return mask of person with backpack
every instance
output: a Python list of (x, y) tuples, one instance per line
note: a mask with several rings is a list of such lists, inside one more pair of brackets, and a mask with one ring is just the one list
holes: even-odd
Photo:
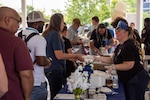
[[(91, 53), (93, 55), (97, 55), (95, 54), (103, 55), (103, 51), (105, 50), (106, 51), (113, 46), (114, 42), (113, 38), (112, 38), (111, 34), (104, 24), (102, 23), (101, 22), (95, 30), (94, 29), (90, 38), (91, 42), (90, 41)], [(110, 40), (110, 44), (108, 45), (106, 45), (107, 40)]]
[(34, 63), (34, 68), (33, 72), (34, 76), (34, 85), (30, 100), (47, 100), (48, 91), (47, 90), (45, 77), (44, 68), (48, 68), (51, 64), (51, 59), (47, 58), (46, 55), (46, 46), (47, 44), (45, 38), (38, 33), (42, 33), (44, 24), (46, 20), (44, 19), (43, 14), (39, 11), (31, 11), (27, 16), (27, 23), (28, 27), (24, 30), (23, 30), (17, 35), (20, 37), (25, 41), (28, 48), (30, 52), (30, 55), (32, 59), (33, 65)]

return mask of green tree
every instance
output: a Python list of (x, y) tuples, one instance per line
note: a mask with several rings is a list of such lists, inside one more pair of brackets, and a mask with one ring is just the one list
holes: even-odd
[[(84, 24), (91, 23), (91, 18), (96, 15), (97, 16), (98, 16), (101, 22), (106, 19), (111, 17), (111, 16), (116, 4), (119, 0), (112, 0), (110, 4), (106, 1), (111, 1), (109, 0), (68, 0), (66, 8), (67, 8), (66, 11), (65, 17), (66, 22), (70, 24), (71, 23), (73, 18), (80, 18), (80, 19), (83, 25)], [(127, 12), (135, 12), (136, 10), (136, 0), (123, 0), (123, 1), (127, 6)]]
[(57, 13), (62, 13), (64, 12), (59, 9), (53, 9), (51, 10), (52, 14)]
[(108, 4), (103, 3), (100, 7), (100, 11), (98, 12), (100, 12), (100, 16), (99, 17), (101, 21), (102, 21), (111, 17), (110, 9), (108, 5)]
[(112, 14), (116, 4), (118, 3), (118, 0), (112, 0), (111, 4), (110, 5), (110, 10), (111, 14)]
[[(43, 15), (45, 19), (49, 20), (50, 18), (50, 14), (46, 15), (46, 13), (45, 8), (43, 9), (36, 9), (36, 11), (38, 11), (42, 12)], [(47, 21), (46, 23), (48, 23)]]
[(125, 2), (127, 6), (127, 12), (136, 12), (136, 1), (138, 0), (123, 0), (123, 2)]
[(86, 24), (91, 23), (91, 19), (93, 16), (97, 16), (101, 19), (99, 20), (105, 20), (103, 19), (108, 18), (110, 17), (110, 13), (109, 6), (106, 5), (107, 1), (106, 3), (106, 0), (87, 0), (89, 1), (85, 0), (68, 0), (67, 6), (68, 4), (67, 8), (66, 12), (67, 12), (66, 16), (68, 16), (67, 19), (67, 23), (71, 23), (73, 18), (80, 18), (80, 19), (82, 23), (82, 24)]
[[(32, 6), (28, 5), (27, 4), (26, 9), (27, 14), (35, 10), (36, 11), (41, 11), (43, 14), (44, 18), (48, 19), (49, 20), (50, 19), (50, 15), (46, 15), (45, 13), (45, 9), (36, 9)], [(22, 16), (22, 12), (21, 9), (18, 9), (17, 12), (18, 12), (20, 16)]]
[(27, 14), (33, 11), (34, 9), (34, 7), (32, 6), (27, 5), (26, 7), (27, 9), (26, 8)]
[[(26, 9), (27, 14), (34, 10), (34, 7), (29, 5), (28, 6), (27, 4)], [(19, 9), (16, 11), (18, 12), (21, 17), (22, 15), (22, 11), (23, 10)]]

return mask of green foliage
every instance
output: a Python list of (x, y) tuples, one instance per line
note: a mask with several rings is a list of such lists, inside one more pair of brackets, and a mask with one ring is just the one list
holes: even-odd
[(127, 6), (127, 12), (136, 12), (136, 1), (138, 0), (123, 0), (123, 3), (124, 1)]
[[(142, 24), (143, 23), (144, 23), (144, 19), (150, 16), (147, 16), (150, 14), (147, 12), (143, 12)], [(144, 28), (144, 24), (141, 26)]]
[[(74, 18), (78, 18), (80, 19), (82, 24), (91, 24), (91, 18), (94, 16), (98, 16), (100, 20), (100, 22), (104, 22), (102, 21), (111, 17), (116, 4), (117, 4), (119, 0), (66, 0), (66, 2), (65, 6), (66, 10), (64, 11), (59, 10), (61, 9), (52, 9), (51, 11), (52, 13), (48, 15), (45, 14), (45, 9), (41, 10), (40, 8), (39, 10), (43, 12), (44, 16), (46, 19), (50, 19), (51, 14), (58, 13), (62, 13), (64, 15), (64, 19), (67, 24), (71, 24), (73, 19)], [(122, 0), (127, 6), (127, 12), (136, 12), (136, 1), (138, 0)], [(27, 14), (32, 11), (38, 9), (33, 9), (35, 8), (32, 6), (27, 5)], [(147, 13), (143, 13), (143, 18), (147, 17), (148, 15)], [(19, 12), (18, 10), (20, 16), (21, 14), (22, 16), (22, 13), (20, 9)], [(3, 5), (1, 4), (0, 4), (1, 7)], [(110, 1), (112, 2), (109, 2)]]
[(101, 21), (102, 21), (111, 17), (110, 14), (110, 9), (108, 7), (109, 5), (103, 3), (100, 7), (101, 8), (100, 11), (100, 17), (99, 17)]
[(148, 12), (143, 12), (143, 18), (149, 17), (148, 16)]
[(89, 1), (85, 0), (68, 0), (67, 6), (68, 4), (67, 8), (66, 12), (67, 12), (66, 16), (68, 16), (67, 20), (65, 21), (70, 24), (71, 23), (73, 18), (80, 18), (80, 19), (82, 23), (82, 24), (86, 24), (91, 23), (91, 19), (93, 16), (97, 16), (101, 19), (99, 20), (103, 20), (110, 17), (110, 12), (109, 7), (110, 6), (106, 5), (106, 0), (87, 0)]
[[(111, 17), (112, 14), (116, 4), (117, 4), (119, 0), (111, 0), (111, 2), (109, 5), (108, 1), (110, 0), (67, 0), (69, 1), (65, 4), (67, 5), (66, 8), (67, 8), (66, 11), (67, 14), (64, 15), (67, 16), (65, 20), (68, 24), (71, 24), (73, 18), (80, 18), (80, 19), (83, 25), (84, 24), (91, 23), (91, 18), (96, 15), (97, 16), (99, 17), (100, 21), (101, 22), (106, 19)], [(136, 0), (123, 0), (123, 1), (127, 6), (127, 12), (135, 12), (136, 10)]]
[(52, 14), (57, 13), (61, 13), (63, 12), (59, 9), (52, 9)]
[(73, 90), (73, 93), (76, 95), (80, 95), (83, 91), (81, 88), (77, 88)]
[(26, 7), (27, 9), (27, 14), (33, 11), (34, 11), (34, 7), (32, 6), (27, 5)]
[(118, 3), (118, 0), (112, 0), (110, 7), (110, 10), (112, 16), (112, 14), (116, 4)]
[[(46, 15), (45, 13), (45, 9), (36, 9), (32, 6), (28, 5), (26, 7), (27, 14), (35, 10), (36, 11), (41, 11), (43, 14), (45, 18), (49, 20), (50, 19), (50, 15)], [(18, 12), (21, 17), (22, 15), (22, 11), (20, 9)]]

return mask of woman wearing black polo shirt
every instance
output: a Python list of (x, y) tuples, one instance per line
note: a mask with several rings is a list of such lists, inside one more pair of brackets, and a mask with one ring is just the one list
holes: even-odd
[[(114, 42), (113, 38), (112, 38), (111, 34), (104, 24), (102, 23), (100, 23), (97, 28), (98, 29), (93, 30), (92, 34), (90, 38), (91, 41), (92, 39), (92, 42), (90, 42), (91, 52), (92, 55), (97, 55), (95, 54), (103, 55), (101, 50), (102, 48), (106, 50), (107, 50), (113, 46)], [(108, 40), (109, 40), (110, 40), (110, 44), (108, 46), (106, 42)]]
[(117, 47), (112, 58), (110, 57), (100, 57), (99, 60), (103, 61), (103, 62), (112, 64), (112, 66), (105, 66), (108, 70), (110, 73), (112, 70), (116, 70), (118, 75), (119, 81), (121, 81), (123, 83), (125, 94), (126, 100), (144, 100), (145, 89), (146, 89), (148, 82), (148, 73), (144, 70), (140, 45), (138, 44), (136, 40), (132, 38), (132, 33), (131, 28), (128, 27), (128, 25), (127, 21), (119, 21), (116, 30), (116, 37), (120, 43)]

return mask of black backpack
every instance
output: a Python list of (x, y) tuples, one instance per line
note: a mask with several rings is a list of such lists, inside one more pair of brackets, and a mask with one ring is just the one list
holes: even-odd
[[(26, 37), (27, 36), (22, 34), (23, 30), (21, 31), (18, 33), (18, 38), (19, 36), (22, 40), (23, 38), (23, 40), (26, 44), (27, 46), (27, 43), (33, 36), (38, 35), (40, 34), (35, 33), (31, 33), (30, 35)], [(28, 47), (29, 51), (30, 53), (31, 51)], [(37, 61), (35, 60), (33, 63), (35, 63)]]
[[(22, 34), (23, 30), (18, 33), (18, 37), (19, 37), (24, 40), (24, 41), (26, 44), (27, 46), (27, 42), (34, 36), (39, 34), (36, 33), (32, 33), (27, 37), (25, 37), (27, 36)], [(31, 52), (30, 48), (29, 51), (30, 52)]]

